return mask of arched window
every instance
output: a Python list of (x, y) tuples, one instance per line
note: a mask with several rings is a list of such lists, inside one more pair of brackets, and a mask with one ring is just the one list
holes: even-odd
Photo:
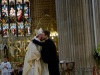
[(9, 37), (10, 35), (17, 36), (17, 37), (20, 36), (29, 36), (30, 34), (30, 22), (29, 24), (30, 20), (30, 5), (29, 0), (2, 0), (0, 4), (1, 4), (0, 7), (0, 21), (1, 25), (0, 30), (0, 35), (2, 35), (2, 37)]

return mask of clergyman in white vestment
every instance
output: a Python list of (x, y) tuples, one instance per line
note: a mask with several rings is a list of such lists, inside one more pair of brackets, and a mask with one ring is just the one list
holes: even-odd
[[(26, 52), (25, 59), (24, 58), (23, 75), (49, 75), (49, 71), (48, 71), (48, 65), (44, 63), (43, 62), (41, 58), (41, 54), (40, 54), (40, 51), (41, 49), (40, 49), (40, 46), (36, 45), (35, 44), (31, 42), (29, 43), (27, 52)], [(39, 38), (41, 37), (42, 34), (42, 29), (36, 30), (36, 36), (39, 37), (39, 38), (37, 38), (38, 41), (40, 41), (40, 39)], [(35, 38), (36, 39), (36, 38)]]
[(10, 62), (8, 62), (6, 57), (4, 57), (4, 62), (1, 63), (1, 75), (12, 75), (10, 74), (11, 66)]

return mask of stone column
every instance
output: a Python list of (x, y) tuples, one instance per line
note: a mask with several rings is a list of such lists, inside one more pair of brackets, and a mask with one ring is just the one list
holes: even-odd
[(77, 73), (76, 75), (80, 75), (84, 73), (87, 73), (84, 75), (91, 75), (92, 71), (91, 73), (92, 70), (91, 70), (94, 63), (93, 60), (93, 56), (92, 56), (94, 48), (94, 40), (93, 25), (92, 8), (92, 0), (56, 0), (56, 9), (57, 23), (57, 27), (59, 35), (58, 39), (59, 45), (58, 43), (59, 50), (59, 54), (60, 60), (73, 61), (75, 62), (75, 66), (76, 70), (80, 72), (81, 73)]
[(100, 0), (94, 0), (94, 9), (95, 13), (96, 25), (96, 33), (97, 41), (97, 45), (100, 45)]

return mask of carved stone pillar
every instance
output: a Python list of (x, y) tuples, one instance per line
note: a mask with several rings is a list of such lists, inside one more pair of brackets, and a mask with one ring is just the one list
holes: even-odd
[[(73, 61), (75, 62), (75, 67), (76, 69), (80, 69), (81, 70), (80, 72), (84, 71), (85, 74), (86, 72), (85, 70), (92, 68), (93, 64), (93, 58), (92, 54), (94, 49), (94, 37), (93, 26), (92, 7), (92, 0), (56, 0), (56, 11), (57, 21), (57, 25), (59, 36), (58, 40), (59, 54), (60, 60)], [(88, 71), (90, 72), (85, 75), (91, 75), (91, 71)], [(78, 73), (77, 75), (79, 75)]]

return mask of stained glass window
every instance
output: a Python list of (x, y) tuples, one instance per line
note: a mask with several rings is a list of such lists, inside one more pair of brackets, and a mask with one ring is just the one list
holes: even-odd
[(0, 11), (0, 25), (1, 23), (0, 30), (0, 35), (3, 37), (9, 37), (9, 34), (11, 34), (15, 36), (30, 36), (30, 5), (29, 0), (2, 0), (0, 4), (0, 8), (1, 6)]

